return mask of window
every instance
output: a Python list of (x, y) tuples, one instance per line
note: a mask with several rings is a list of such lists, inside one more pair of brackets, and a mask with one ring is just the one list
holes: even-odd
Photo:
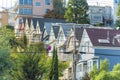
[(31, 5), (32, 5), (32, 0), (19, 0), (19, 4)]
[(19, 11), (20, 14), (23, 14), (23, 9), (20, 8)]
[(23, 0), (19, 0), (19, 4), (23, 4)]
[(32, 9), (22, 8), (19, 10), (20, 15), (21, 14), (28, 14), (28, 15), (32, 14)]
[(115, 3), (119, 3), (117, 2), (119, 1), (115, 0)]
[(37, 6), (41, 6), (41, 3), (40, 2), (36, 2), (35, 5)]
[(45, 4), (47, 5), (50, 5), (50, 0), (45, 0)]
[(93, 66), (97, 64), (97, 61), (93, 61)]

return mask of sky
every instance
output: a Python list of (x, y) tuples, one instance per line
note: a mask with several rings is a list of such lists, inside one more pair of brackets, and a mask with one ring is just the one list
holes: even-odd
[(15, 0), (0, 0), (0, 12), (3, 8), (8, 9), (12, 7), (13, 7), (13, 6), (15, 2)]
[(87, 0), (88, 4), (91, 5), (92, 5), (105, 6), (111, 6), (113, 4), (110, 4), (114, 1), (112, 0)]
[[(87, 0), (89, 5), (96, 5), (103, 6), (107, 5), (107, 6), (111, 5), (112, 1), (113, 0)], [(0, 10), (2, 10), (2, 7), (7, 8), (8, 8), (8, 9), (14, 5), (15, 1), (16, 0), (0, 0)], [(68, 1), (69, 0), (67, 0), (67, 1)]]

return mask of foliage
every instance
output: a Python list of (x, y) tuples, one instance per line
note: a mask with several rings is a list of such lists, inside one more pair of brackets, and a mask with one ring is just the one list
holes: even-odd
[(100, 62), (100, 69), (98, 69), (95, 65), (94, 67), (90, 72), (89, 74), (90, 80), (120, 80), (120, 76), (119, 78), (120, 72), (120, 64), (115, 65), (112, 71), (109, 71), (109, 63), (107, 59), (103, 60)]
[(10, 59), (10, 54), (9, 50), (5, 49), (1, 50), (0, 51), (0, 80), (7, 80), (9, 78), (10, 80), (10, 75), (9, 74), (11, 70), (12, 66), (11, 57)]
[(109, 71), (109, 62), (106, 58), (105, 60), (101, 60), (100, 63), (100, 71), (107, 71), (105, 72)]
[(16, 64), (14, 65), (15, 67), (13, 70), (11, 76), (12, 74), (13, 80), (41, 80), (43, 76), (46, 72), (47, 64), (46, 66), (47, 59), (46, 61), (47, 57), (44, 53), (38, 53), (37, 51), (35, 52), (31, 52), (31, 48), (27, 48), (27, 50), (25, 50), (25, 52), (17, 54), (18, 56), (14, 63)]
[(95, 80), (95, 77), (99, 74), (99, 70), (98, 70), (96, 65), (95, 64), (92, 70), (91, 70), (89, 74), (90, 78), (90, 80)]
[(65, 10), (64, 3), (63, 1), (65, 0), (53, 0), (53, 7), (56, 14), (60, 15), (64, 15)]
[(89, 21), (87, 13), (88, 9), (88, 5), (86, 1), (87, 0), (69, 0), (67, 7), (67, 9), (64, 16), (68, 22), (72, 22), (77, 23), (75, 22), (83, 24), (85, 23), (89, 23)]
[(53, 55), (52, 60), (51, 69), (49, 75), (49, 79), (52, 80), (58, 80), (59, 75), (58, 74), (58, 60), (57, 51), (55, 47), (54, 47), (53, 51)]
[(120, 16), (120, 3), (118, 6), (117, 16)]
[(13, 27), (11, 26), (7, 25), (0, 28), (0, 80), (6, 80), (11, 79), (10, 75), (9, 75), (13, 66), (11, 65), (13, 65), (10, 54), (11, 49), (12, 45), (10, 44), (10, 40), (14, 38)]
[(45, 18), (49, 18), (58, 19), (64, 19), (64, 15), (59, 14), (61, 15), (55, 13), (54, 10), (49, 10), (44, 16)]
[(64, 3), (63, 1), (65, 0), (53, 0), (53, 10), (49, 10), (44, 16), (46, 18), (60, 19), (63, 19), (64, 17), (65, 10)]
[(95, 64), (92, 70), (91, 70), (89, 74), (90, 76), (90, 80), (98, 80), (96, 79), (100, 80), (104, 80), (104, 77), (109, 74), (106, 73), (102, 75), (100, 75), (104, 72), (108, 72), (109, 66), (108, 60), (106, 58), (105, 60), (101, 60), (100, 63), (100, 68), (99, 70)]
[(110, 80), (111, 78), (110, 74), (109, 73), (109, 72), (102, 70), (104, 71), (100, 71), (99, 73), (95, 78), (95, 80)]
[[(51, 66), (50, 68), (52, 61), (52, 59), (48, 57), (46, 53), (44, 48), (44, 44), (42, 43), (38, 43), (36, 44), (32, 44), (26, 48), (24, 52), (15, 54), (16, 53), (12, 54), (12, 58), (14, 62), (15, 66), (14, 64), (14, 68), (11, 75), (12, 75), (13, 80), (42, 80), (40, 79), (44, 80), (48, 80), (48, 76), (51, 69)], [(62, 71), (67, 68), (67, 63), (63, 63), (59, 61), (58, 64), (59, 69), (58, 69), (59, 71), (59, 73), (62, 77)]]
[(4, 27), (0, 28), (0, 39), (1, 37), (0, 42), (0, 49), (10, 49), (11, 47), (11, 45), (9, 43), (10, 39), (15, 37), (14, 36), (13, 30), (9, 29), (8, 26), (2, 26)]
[(120, 19), (116, 20), (116, 22), (115, 26), (120, 28)]
[(113, 80), (120, 80), (120, 76), (119, 78), (120, 74), (120, 64), (116, 64), (118, 65), (115, 65), (112, 71), (110, 72), (112, 76)]

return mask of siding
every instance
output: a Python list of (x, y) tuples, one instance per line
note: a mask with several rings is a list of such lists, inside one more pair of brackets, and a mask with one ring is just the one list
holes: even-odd
[(108, 59), (109, 61), (109, 65), (111, 71), (114, 66), (115, 65), (118, 63), (120, 63), (120, 50), (116, 50), (104, 49), (95, 49), (95, 56), (99, 56), (99, 60), (100, 60)]

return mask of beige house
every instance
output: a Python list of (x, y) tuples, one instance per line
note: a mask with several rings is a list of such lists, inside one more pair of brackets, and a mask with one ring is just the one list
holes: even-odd
[(8, 24), (8, 20), (9, 16), (7, 11), (1, 11), (0, 14), (0, 27), (1, 27)]

